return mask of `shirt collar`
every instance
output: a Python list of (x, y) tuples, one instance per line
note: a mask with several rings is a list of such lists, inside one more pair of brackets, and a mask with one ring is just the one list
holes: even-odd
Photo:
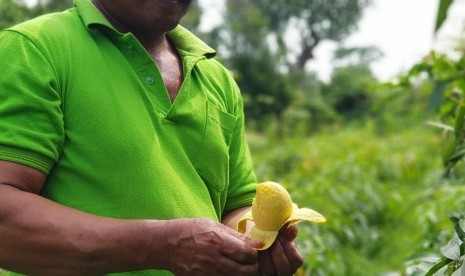
[(74, 5), (78, 11), (81, 18), (86, 27), (90, 30), (94, 29), (95, 26), (100, 25), (104, 26), (112, 30), (117, 31), (108, 21), (105, 17), (99, 10), (92, 2), (91, 0), (74, 0)]
[[(217, 52), (182, 26), (178, 25), (176, 28), (169, 32), (168, 35), (173, 42), (176, 48), (181, 52), (180, 54), (184, 55), (205, 56), (209, 58), (214, 57)], [(74, 5), (78, 11), (87, 29), (92, 30), (99, 26), (103, 26), (108, 29), (114, 34), (121, 36), (122, 34), (113, 27), (99, 10), (92, 2), (91, 0), (74, 0)]]
[(216, 51), (209, 46), (201, 40), (196, 36), (182, 26), (178, 25), (176, 28), (169, 32), (168, 31), (168, 36), (170, 37), (178, 51), (182, 52), (188, 55), (205, 56), (210, 58), (216, 56)]

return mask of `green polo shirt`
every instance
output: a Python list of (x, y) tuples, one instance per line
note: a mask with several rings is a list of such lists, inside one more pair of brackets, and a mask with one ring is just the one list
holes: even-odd
[(64, 205), (98, 215), (117, 218), (169, 219), (184, 217), (206, 217), (219, 221), (224, 211), (232, 210), (250, 204), (254, 195), (256, 181), (249, 152), (244, 135), (244, 116), (240, 92), (230, 73), (214, 58), (215, 52), (180, 25), (168, 34), (182, 58), (184, 80), (176, 100), (171, 104), (159, 71), (146, 51), (131, 33), (124, 34), (115, 30), (89, 0), (75, 0), (75, 7), (61, 13), (46, 15), (18, 25), (0, 33), (0, 59), (3, 63), (0, 78), (0, 159), (24, 164), (40, 170), (49, 176), (41, 195)]

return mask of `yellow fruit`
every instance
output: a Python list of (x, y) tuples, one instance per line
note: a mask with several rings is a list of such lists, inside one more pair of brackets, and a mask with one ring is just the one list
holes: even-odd
[(319, 223), (327, 221), (321, 214), (311, 209), (305, 208), (299, 208), (296, 204), (292, 203), (291, 197), (284, 187), (275, 182), (267, 181), (257, 185), (255, 197), (252, 204), (252, 210), (248, 212), (242, 217), (238, 223), (237, 230), (243, 234), (246, 230), (246, 224), (248, 220), (254, 221), (255, 225), (251, 229), (249, 236), (252, 239), (262, 241), (264, 246), (257, 250), (264, 250), (271, 246), (277, 236), (280, 229), (290, 224), (296, 224), (303, 220)]
[(280, 229), (282, 226), (282, 222), (286, 220), (292, 213), (292, 201), (290, 196), (286, 190), (279, 184), (272, 182), (265, 182), (257, 185), (257, 192), (252, 204), (252, 216), (254, 219), (255, 225), (260, 229), (268, 231)]

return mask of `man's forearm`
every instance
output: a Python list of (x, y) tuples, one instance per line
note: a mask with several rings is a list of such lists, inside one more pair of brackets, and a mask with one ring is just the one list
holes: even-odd
[(237, 226), (238, 222), (242, 217), (245, 213), (251, 209), (251, 206), (247, 206), (229, 212), (224, 215), (222, 219), (222, 224), (223, 224), (235, 230), (237, 229)]
[(9, 186), (0, 186), (0, 267), (5, 269), (33, 275), (85, 275), (102, 274), (112, 272), (158, 268), (163, 269), (162, 264), (167, 264), (166, 255), (155, 252), (164, 252), (163, 247), (170, 238), (166, 236), (173, 231), (166, 231), (166, 227), (170, 227), (168, 221), (140, 220), (122, 220), (99, 217), (78, 211), (58, 204), (31, 193), (25, 192)]

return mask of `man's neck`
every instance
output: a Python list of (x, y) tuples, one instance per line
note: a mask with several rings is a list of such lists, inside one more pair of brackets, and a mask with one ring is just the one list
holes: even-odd
[(166, 32), (159, 31), (155, 28), (151, 28), (150, 30), (140, 28), (136, 29), (132, 28), (123, 22), (122, 22), (113, 16), (106, 10), (105, 6), (101, 4), (101, 2), (97, 0), (93, 0), (94, 5), (97, 7), (109, 22), (115, 29), (122, 33), (126, 33), (131, 32), (139, 41), (142, 45), (151, 55), (155, 55), (169, 48), (169, 44), (168, 40), (166, 36)]

